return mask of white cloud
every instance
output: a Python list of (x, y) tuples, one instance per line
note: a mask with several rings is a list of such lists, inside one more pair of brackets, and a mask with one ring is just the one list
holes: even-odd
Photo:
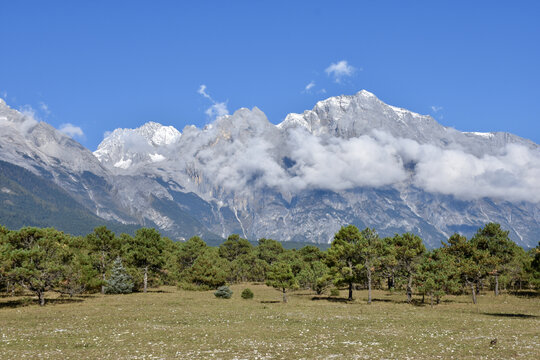
[(41, 102), (40, 101), (39, 106), (43, 113), (47, 116), (51, 114), (51, 112), (47, 104), (43, 102)]
[(103, 135), (103, 137), (104, 139), (108, 137), (112, 134), (112, 131), (105, 131)]
[(431, 106), (432, 111), (435, 113), (439, 112), (439, 111), (443, 110), (443, 107), (442, 106), (438, 106), (435, 105)]
[(198, 93), (206, 98), (207, 98), (213, 101), (211, 97), (206, 93), (206, 85), (202, 84), (202, 86), (201, 84), (198, 90)]
[(352, 76), (356, 69), (352, 66), (348, 64), (347, 60), (343, 60), (336, 63), (333, 63), (324, 70), (328, 76), (332, 76), (335, 82), (340, 83), (343, 78)]
[(2, 91), (1, 95), (4, 100), (7, 100), (8, 93), (6, 92), (8, 91)]
[(60, 125), (59, 130), (61, 132), (73, 138), (77, 137), (80, 138), (84, 138), (84, 133), (82, 129), (81, 128), (70, 123), (65, 123)]
[(305, 92), (309, 92), (314, 86), (315, 88), (315, 81), (311, 81), (310, 83), (306, 85), (304, 90)]
[(208, 117), (212, 118), (216, 118), (224, 116), (229, 114), (226, 103), (225, 102), (221, 102), (219, 103), (215, 103), (205, 111), (205, 113)]
[(206, 91), (207, 87), (203, 83), (199, 88), (197, 92), (202, 96), (210, 100), (212, 104), (205, 112), (206, 115), (212, 119), (224, 116), (229, 114), (227, 107), (226, 102), (218, 102), (213, 99)]

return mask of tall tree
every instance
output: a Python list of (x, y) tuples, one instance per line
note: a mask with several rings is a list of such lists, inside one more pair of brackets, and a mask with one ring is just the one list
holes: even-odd
[(488, 275), (494, 264), (493, 260), (487, 250), (479, 250), (472, 241), (468, 241), (467, 238), (456, 233), (449, 238), (448, 243), (443, 243), (444, 251), (454, 257), (456, 268), (459, 272), (463, 284), (471, 288), (472, 300), (475, 305), (477, 302), (477, 288), (480, 282)]
[(179, 273), (184, 271), (192, 266), (200, 255), (204, 253), (208, 248), (207, 244), (198, 236), (194, 236), (189, 239), (184, 243), (181, 244), (177, 256), (178, 269)]
[(239, 257), (250, 254), (253, 250), (252, 244), (247, 240), (242, 238), (237, 234), (233, 234), (228, 237), (228, 239), (219, 246), (219, 256), (228, 260), (229, 261), (233, 261)]
[(56, 289), (64, 277), (66, 270), (66, 266), (71, 261), (72, 253), (67, 245), (69, 236), (59, 231), (52, 229), (42, 229), (27, 227), (17, 231), (9, 232), (7, 241), (3, 246), (3, 253), (9, 255), (9, 264), (7, 275), (11, 280), (18, 283), (28, 290), (35, 293), (39, 300), (41, 306), (45, 305), (45, 292)]
[(274, 262), (278, 260), (280, 254), (282, 254), (285, 250), (280, 242), (272, 239), (260, 238), (258, 244), (255, 250), (257, 255), (260, 259), (265, 261), (266, 263), (270, 265)]
[(286, 303), (287, 301), (287, 291), (297, 288), (298, 284), (290, 265), (287, 263), (282, 261), (278, 261), (273, 263), (270, 267), (267, 273), (267, 279), (266, 284), (275, 288), (282, 291), (283, 297), (283, 302)]
[(493, 267), (490, 271), (494, 278), (495, 282), (494, 291), (496, 297), (499, 293), (499, 277), (507, 268), (517, 250), (516, 249), (517, 245), (509, 239), (509, 232), (501, 229), (500, 224), (494, 223), (487, 223), (484, 227), (479, 229), (475, 235), (471, 239), (472, 244), (478, 249), (487, 251), (491, 258)]
[(359, 245), (362, 235), (356, 226), (352, 225), (348, 225), (341, 228), (335, 235), (330, 248), (327, 253), (327, 262), (335, 279), (336, 285), (347, 284), (349, 289), (348, 296), (348, 300), (353, 300), (353, 284), (358, 281), (360, 276), (361, 260), (359, 252)]
[(162, 266), (164, 260), (162, 255), (165, 244), (161, 237), (160, 233), (156, 229), (150, 228), (142, 228), (137, 230), (131, 241), (126, 244), (126, 258), (131, 265), (143, 271), (143, 290), (146, 294), (148, 286), (148, 276), (149, 272), (157, 270)]
[(375, 269), (380, 263), (380, 259), (383, 254), (383, 244), (375, 229), (366, 228), (361, 232), (361, 236), (359, 242), (359, 255), (367, 278), (368, 288), (368, 304), (371, 304), (372, 300), (372, 280)]
[(416, 272), (418, 266), (422, 259), (422, 257), (426, 250), (421, 238), (416, 235), (410, 233), (406, 233), (401, 235), (395, 235), (393, 241), (396, 253), (396, 258), (402, 271), (404, 272), (407, 278), (407, 286), (406, 290), (407, 294), (407, 301), (409, 304), (412, 300), (412, 290), (413, 278)]
[(119, 256), (121, 245), (119, 240), (112, 231), (105, 226), (95, 227), (94, 231), (86, 236), (86, 240), (89, 248), (95, 255), (96, 259), (96, 267), (101, 277), (101, 293), (105, 294), (106, 274), (110, 266), (116, 257)]
[(438, 305), (441, 297), (450, 292), (456, 291), (459, 286), (459, 275), (456, 268), (454, 257), (448, 254), (441, 249), (436, 249), (426, 253), (423, 260), (419, 266), (418, 272), (416, 279), (420, 292), (430, 296), (431, 304), (433, 308), (434, 297)]
[(185, 270), (182, 274), (183, 281), (194, 285), (201, 289), (215, 289), (220, 286), (225, 285), (227, 276), (227, 261), (219, 256), (216, 248), (210, 248), (199, 256), (198, 256), (193, 265)]
[(386, 279), (388, 286), (388, 290), (395, 288), (395, 278), (397, 273), (399, 269), (399, 264), (396, 255), (396, 249), (394, 245), (394, 237), (385, 237), (382, 241), (382, 255), (380, 259), (380, 266), (382, 274)]

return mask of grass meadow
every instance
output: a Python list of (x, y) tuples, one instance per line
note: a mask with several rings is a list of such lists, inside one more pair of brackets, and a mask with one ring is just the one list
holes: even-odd
[[(0, 297), (0, 359), (321, 359), (513, 359), (540, 359), (540, 298), (502, 294), (496, 298), (490, 293), (479, 296), (479, 304), (474, 306), (469, 296), (447, 296), (440, 305), (430, 308), (429, 304), (405, 304), (405, 294), (375, 291), (373, 304), (366, 305), (367, 292), (355, 291), (355, 302), (345, 302), (346, 291), (342, 290), (340, 299), (317, 296), (307, 290), (291, 293), (288, 304), (281, 303), (281, 293), (264, 285), (241, 284), (231, 286), (234, 293), (230, 300), (216, 298), (212, 291), (198, 292), (180, 290), (174, 287), (162, 287), (149, 292), (126, 295), (89, 295), (70, 299), (48, 294), (46, 307), (39, 307), (33, 298), (19, 297)], [(255, 297), (250, 300), (241, 299), (240, 292), (247, 287), (253, 290)], [(491, 339), (498, 339), (495, 345), (490, 344)]]

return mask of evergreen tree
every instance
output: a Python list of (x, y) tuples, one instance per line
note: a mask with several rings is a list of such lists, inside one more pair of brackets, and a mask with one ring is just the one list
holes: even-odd
[(136, 231), (135, 237), (130, 239), (126, 245), (126, 256), (129, 263), (136, 268), (143, 272), (143, 290), (146, 294), (148, 286), (148, 275), (150, 272), (158, 270), (163, 264), (163, 252), (165, 244), (161, 237), (160, 233), (156, 230), (152, 228), (141, 228)]
[(286, 303), (287, 301), (287, 291), (295, 289), (298, 287), (297, 281), (289, 264), (285, 262), (274, 262), (270, 267), (267, 274), (267, 279), (266, 284), (273, 287), (283, 292), (283, 302)]
[(360, 231), (353, 225), (343, 227), (335, 234), (334, 239), (327, 253), (327, 260), (336, 284), (338, 286), (343, 284), (347, 284), (349, 289), (348, 300), (353, 300), (353, 284), (359, 281), (360, 275), (361, 261), (359, 249), (359, 245), (361, 237)]
[(178, 269), (179, 273), (184, 271), (192, 266), (200, 255), (204, 253), (208, 248), (207, 244), (198, 236), (194, 236), (186, 241), (186, 242), (181, 244), (177, 256)]
[(52, 229), (40, 229), (31, 227), (27, 227), (9, 233), (2, 252), (8, 256), (7, 275), (10, 280), (19, 284), (28, 290), (35, 293), (39, 300), (41, 306), (45, 305), (45, 292), (56, 289), (64, 278), (66, 271), (66, 266), (72, 259), (72, 253), (67, 245), (68, 241), (68, 236), (62, 232)]
[(183, 281), (190, 283), (202, 289), (215, 289), (220, 286), (225, 285), (227, 276), (227, 262), (223, 258), (219, 257), (215, 248), (210, 248), (202, 254), (198, 256), (193, 265), (182, 273), (182, 277)]
[(368, 304), (371, 304), (372, 298), (372, 280), (375, 269), (380, 263), (380, 259), (383, 254), (383, 244), (378, 235), (375, 229), (366, 228), (361, 233), (358, 246), (359, 248), (359, 256), (363, 266), (363, 269), (367, 277), (368, 289)]
[(282, 254), (285, 250), (280, 242), (275, 240), (262, 238), (263, 239), (259, 239), (258, 244), (255, 251), (256, 251), (258, 257), (269, 265), (270, 265), (278, 260), (280, 254)]
[(241, 256), (249, 255), (253, 250), (253, 246), (248, 240), (241, 238), (237, 234), (233, 234), (228, 237), (228, 239), (219, 246), (219, 255), (229, 261), (233, 261)]
[(453, 256), (455, 261), (456, 266), (463, 284), (471, 288), (472, 298), (474, 304), (478, 303), (476, 295), (478, 286), (482, 280), (488, 275), (489, 271), (493, 268), (494, 262), (487, 250), (480, 250), (475, 246), (473, 242), (469, 241), (463, 235), (455, 234), (448, 239), (448, 244), (443, 243), (444, 251), (448, 254)]
[(134, 285), (131, 278), (122, 264), (122, 259), (119, 257), (117, 257), (114, 262), (111, 271), (110, 275), (106, 282), (105, 291), (108, 294), (125, 294), (132, 293)]
[(106, 274), (112, 262), (119, 254), (121, 245), (119, 240), (112, 231), (111, 231), (105, 226), (95, 227), (94, 231), (86, 236), (86, 240), (89, 248), (94, 255), (96, 268), (101, 276), (101, 293), (105, 293)]
[(396, 258), (401, 269), (404, 273), (407, 279), (407, 286), (406, 290), (407, 294), (407, 301), (409, 304), (412, 300), (412, 290), (413, 278), (416, 272), (418, 266), (426, 249), (420, 237), (410, 233), (406, 233), (402, 235), (395, 235), (393, 239), (393, 243), (396, 253)]
[(323, 293), (331, 284), (332, 280), (330, 275), (328, 266), (321, 261), (317, 260), (307, 264), (299, 273), (297, 276), (298, 282), (299, 285), (304, 288), (309, 288), (314, 291), (319, 295)]
[(496, 297), (499, 293), (499, 276), (504, 273), (515, 254), (517, 246), (509, 238), (509, 232), (502, 230), (499, 224), (495, 223), (487, 223), (484, 227), (479, 229), (475, 235), (471, 239), (471, 243), (479, 250), (483, 250), (488, 252), (492, 262), (492, 267), (490, 270), (490, 274), (495, 278), (495, 284), (494, 291)]
[(436, 303), (439, 304), (440, 299), (446, 294), (457, 290), (459, 286), (459, 275), (456, 269), (456, 265), (453, 257), (449, 255), (441, 249), (437, 249), (427, 253), (419, 266), (416, 281), (420, 292), (430, 296), (431, 307), (433, 307), (434, 298), (436, 299)]

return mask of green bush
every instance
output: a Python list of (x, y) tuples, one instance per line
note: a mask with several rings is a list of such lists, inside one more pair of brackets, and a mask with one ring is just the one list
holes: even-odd
[(340, 293), (339, 289), (335, 288), (333, 288), (332, 290), (331, 288), (330, 295), (330, 296), (334, 296), (337, 297), (341, 294)]
[(247, 288), (242, 291), (241, 296), (244, 299), (252, 299), (254, 297), (254, 293), (248, 288)]
[(224, 286), (220, 286), (214, 294), (216, 297), (221, 298), (228, 299), (232, 297), (233, 291), (228, 288), (230, 287)]

